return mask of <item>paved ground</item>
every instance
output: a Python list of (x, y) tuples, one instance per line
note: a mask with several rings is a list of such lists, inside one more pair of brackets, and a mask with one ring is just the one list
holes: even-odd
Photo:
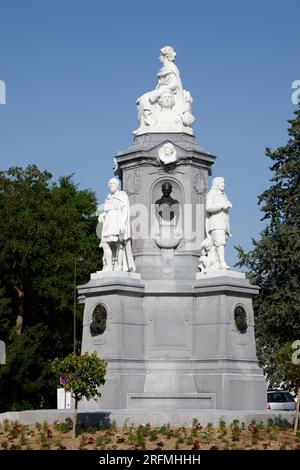
[[(96, 411), (84, 411), (78, 411), (78, 420), (81, 425), (85, 424), (88, 426), (102, 423), (108, 426), (114, 421), (120, 427), (125, 423), (137, 425), (150, 423), (153, 426), (161, 426), (168, 423), (172, 426), (191, 426), (195, 419), (204, 426), (210, 423), (217, 427), (221, 418), (228, 424), (238, 419), (240, 423), (250, 424), (254, 420), (258, 423), (262, 422), (266, 424), (270, 418), (275, 423), (286, 421), (293, 424), (295, 412), (273, 411), (229, 410), (178, 410), (174, 411), (156, 410), (118, 410)], [(42, 423), (45, 421), (52, 423), (56, 421), (62, 422), (68, 417), (72, 418), (73, 410), (55, 410), (30, 410), (15, 412), (8, 412), (0, 414), (0, 423), (6, 419), (12, 421), (17, 421), (22, 424), (33, 424), (37, 422)]]

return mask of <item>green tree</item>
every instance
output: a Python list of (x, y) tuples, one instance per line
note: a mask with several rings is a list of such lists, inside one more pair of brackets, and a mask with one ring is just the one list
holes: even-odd
[[(75, 257), (80, 256), (85, 260), (77, 265), (77, 284), (88, 282), (89, 274), (101, 267), (101, 256), (95, 231), (96, 225), (96, 196), (91, 190), (79, 190), (71, 176), (60, 177), (57, 182), (53, 181), (52, 176), (48, 171), (40, 171), (36, 166), (32, 165), (24, 169), (16, 167), (0, 173), (0, 338), (7, 342), (7, 365), (0, 370), (0, 410), (45, 407), (54, 407), (56, 391), (50, 371), (50, 361), (55, 357), (63, 357), (73, 350), (73, 315), (74, 263)], [(78, 307), (77, 330), (81, 332), (81, 320), (82, 310)]]
[(104, 360), (99, 358), (96, 353), (89, 354), (85, 353), (80, 356), (76, 356), (73, 352), (63, 359), (55, 359), (51, 364), (53, 372), (57, 375), (66, 392), (71, 392), (71, 396), (74, 400), (75, 404), (74, 408), (72, 437), (75, 438), (76, 434), (78, 402), (83, 398), (88, 400), (100, 398), (101, 394), (98, 388), (105, 383), (105, 378), (107, 364)]
[[(274, 151), (269, 148), (266, 149), (266, 155), (272, 162), (270, 169), (273, 173), (270, 188), (264, 191), (259, 197), (259, 203), (264, 214), (263, 218), (266, 222), (265, 229), (261, 232), (259, 241), (253, 240), (253, 249), (247, 253), (241, 247), (237, 247), (239, 258), (238, 266), (247, 268), (249, 272), (248, 276), (251, 282), (261, 287), (260, 295), (254, 299), (254, 307), (256, 322), (256, 331), (258, 354), (260, 362), (263, 367), (271, 386), (279, 386), (283, 378), (282, 373), (278, 373), (277, 352), (286, 343), (300, 339), (300, 107), (295, 113), (295, 118), (289, 121), (290, 125), (289, 132), (290, 138), (285, 146), (281, 147)], [(291, 385), (289, 381), (285, 381), (286, 388)]]
[(278, 351), (276, 355), (277, 373), (280, 378), (281, 376), (281, 381), (285, 383), (288, 388), (297, 393), (300, 386), (300, 361), (298, 356), (300, 348), (297, 344), (298, 351), (293, 347), (293, 343), (285, 343)]

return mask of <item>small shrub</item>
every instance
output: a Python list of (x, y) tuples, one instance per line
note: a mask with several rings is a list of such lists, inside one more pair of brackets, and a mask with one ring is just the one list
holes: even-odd
[(49, 429), (48, 422), (46, 421), (44, 421), (42, 425), (42, 429), (44, 433), (47, 433), (48, 429)]
[(7, 449), (8, 447), (8, 442), (6, 440), (2, 440), (1, 442), (0, 440), (0, 444), (3, 449)]
[(25, 434), (25, 430), (23, 429), (22, 428), (21, 433), (19, 438), (19, 442), (20, 446), (25, 446), (27, 443), (27, 439)]
[(222, 441), (224, 445), (224, 450), (228, 450), (229, 448), (229, 441), (225, 438), (223, 438)]
[(55, 444), (58, 450), (65, 450), (67, 449), (66, 446), (64, 446), (62, 442), (62, 438), (61, 436), (57, 436), (55, 439)]
[(162, 425), (159, 429), (159, 434), (165, 435), (168, 430), (170, 426), (169, 425), (165, 426), (167, 425)]
[(130, 445), (134, 445), (136, 441), (136, 435), (135, 431), (131, 428), (130, 427), (128, 434), (126, 442), (126, 444)]
[(118, 431), (117, 430), (117, 425), (116, 420), (113, 420), (110, 426), (110, 429), (114, 432)]
[(195, 418), (193, 418), (192, 424), (192, 428), (194, 429), (198, 429), (198, 424), (199, 426), (198, 420)]
[(8, 433), (10, 429), (10, 421), (7, 419), (6, 418), (3, 422), (3, 429), (4, 433)]
[(56, 445), (59, 449), (61, 447), (62, 443), (62, 438), (61, 436), (57, 436), (54, 441), (55, 447)]
[(152, 441), (156, 441), (158, 437), (158, 430), (156, 429), (152, 429), (149, 433), (149, 440)]
[(174, 436), (174, 431), (171, 429), (167, 429), (166, 434), (165, 432), (165, 436), (168, 440), (169, 439)]
[(9, 432), (9, 436), (11, 436), (13, 438), (17, 438), (21, 433), (22, 429), (22, 425), (21, 425), (18, 423), (13, 423), (11, 428)]
[(179, 444), (183, 444), (185, 441), (184, 435), (183, 437), (181, 434), (179, 434), (177, 440)]
[(209, 443), (213, 436), (213, 432), (202, 431), (202, 432), (199, 436), (200, 441), (203, 443)]
[(94, 448), (96, 449), (101, 448), (99, 449), (104, 449), (105, 445), (105, 436), (101, 435), (97, 435), (95, 441), (95, 443)]
[(86, 444), (87, 446), (88, 441), (88, 437), (86, 433), (84, 433), (80, 436), (79, 449), (83, 449)]
[(218, 436), (221, 440), (227, 433), (226, 424), (224, 420), (222, 419), (220, 419), (219, 424), (219, 431)]
[(268, 418), (267, 423), (267, 425), (269, 428), (274, 426), (274, 423), (272, 418)]
[(44, 432), (40, 432), (39, 435), (39, 441), (41, 449), (43, 449), (45, 450), (50, 448), (50, 445), (47, 437), (45, 433)]
[(140, 448), (145, 449), (145, 442), (144, 431), (144, 427), (141, 425), (139, 425), (137, 430), (136, 433), (136, 443)]
[(53, 423), (54, 430), (58, 432), (67, 433), (72, 429), (72, 424), (73, 426), (72, 420), (69, 418), (65, 418), (67, 419), (63, 422), (59, 422), (57, 421)]
[(185, 441), (188, 446), (191, 446), (193, 444), (194, 440), (195, 440), (193, 434), (192, 436), (192, 432), (191, 435), (188, 436)]
[(230, 425), (231, 429), (231, 438), (232, 442), (238, 442), (240, 439), (241, 432), (241, 428), (239, 426), (239, 422), (238, 420), (234, 420), (232, 424)]

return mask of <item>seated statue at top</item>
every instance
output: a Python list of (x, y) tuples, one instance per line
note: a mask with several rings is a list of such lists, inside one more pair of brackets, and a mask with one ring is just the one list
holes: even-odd
[(148, 132), (184, 132), (194, 134), (191, 127), (195, 120), (191, 110), (192, 98), (190, 93), (183, 89), (179, 71), (177, 67), (173, 62), (176, 56), (174, 49), (170, 46), (165, 46), (160, 51), (160, 60), (163, 66), (159, 71), (157, 76), (158, 82), (155, 90), (146, 93), (137, 99), (137, 104), (139, 128), (133, 134), (138, 135)]

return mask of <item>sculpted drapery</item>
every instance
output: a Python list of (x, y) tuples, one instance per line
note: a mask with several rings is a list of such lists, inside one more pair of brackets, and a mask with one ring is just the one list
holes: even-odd
[(156, 89), (146, 93), (137, 99), (137, 103), (139, 127), (134, 133), (137, 135), (147, 131), (166, 132), (185, 131), (192, 134), (192, 130), (190, 127), (193, 123), (195, 119), (192, 114), (191, 110), (192, 98), (189, 92), (183, 89), (179, 71), (177, 67), (173, 62), (175, 60), (176, 54), (171, 46), (166, 46), (160, 50), (160, 60), (163, 66), (159, 71), (157, 75), (157, 84)]

